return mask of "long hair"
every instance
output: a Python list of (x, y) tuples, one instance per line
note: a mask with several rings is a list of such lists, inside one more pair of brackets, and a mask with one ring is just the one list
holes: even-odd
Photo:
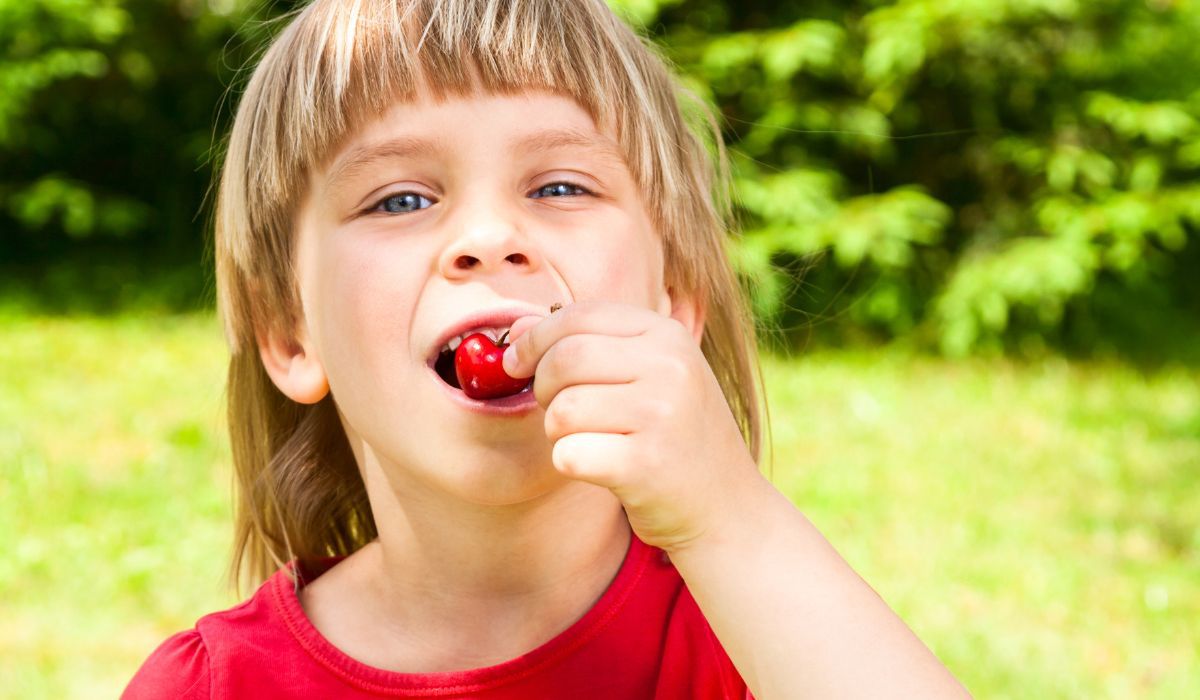
[(724, 247), (733, 231), (727, 161), (717, 121), (703, 102), (681, 87), (658, 52), (598, 0), (318, 0), (298, 11), (262, 56), (240, 100), (221, 171), (215, 218), (215, 251), (218, 304), (231, 354), (226, 397), (237, 493), (235, 545), (230, 576), (236, 584), (245, 574), (256, 583), (293, 558), (304, 564), (323, 557), (349, 554), (377, 536), (365, 489), (331, 395), (315, 405), (300, 405), (284, 397), (268, 379), (255, 340), (268, 330), (290, 336), (300, 308), (294, 265), (294, 216), (311, 176), (348, 134), (396, 102), (413, 101), (419, 84), (440, 97), (545, 90), (573, 98), (603, 128), (614, 133), (664, 246), (664, 283), (704, 300), (708, 313), (701, 346), (756, 462), (761, 452), (760, 384), (753, 319)]

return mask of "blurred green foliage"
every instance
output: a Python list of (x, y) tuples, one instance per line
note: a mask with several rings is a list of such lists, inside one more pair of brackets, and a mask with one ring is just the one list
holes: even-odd
[(207, 215), (202, 206), (211, 180), (210, 153), (226, 122), (220, 103), (236, 66), (245, 61), (260, 25), (249, 22), (239, 3), (196, 0), (0, 0), (0, 295), (8, 306), (32, 306), (44, 310), (106, 310), (131, 306), (198, 307), (210, 304), (204, 260)]
[[(609, 0), (660, 43), (696, 92), (718, 107), (733, 154), (738, 210), (746, 232), (731, 250), (764, 322), (831, 340), (907, 338), (956, 356), (992, 348), (1036, 353), (1045, 347), (1196, 356), (1200, 332), (1200, 186), (1200, 3), (1195, 0), (855, 0), (851, 1)], [(203, 258), (211, 152), (226, 129), (231, 107), (222, 95), (267, 36), (268, 22), (297, 4), (214, 0), (0, 0), (0, 274), (0, 295), (50, 307), (159, 303), (173, 307), (210, 304)]]
[[(757, 285), (756, 307), (763, 317), (835, 320), (834, 327), (866, 329), (885, 337), (912, 334), (956, 356), (986, 347), (1039, 348), (1047, 341), (1078, 345), (1126, 340), (1110, 337), (1134, 329), (1155, 334), (1134, 341), (1156, 343), (1200, 317), (1200, 284), (1197, 279), (1200, 213), (1200, 4), (1183, 0), (901, 0), (897, 2), (666, 2), (638, 13), (693, 80), (691, 86), (719, 106), (728, 126), (746, 232), (736, 258), (745, 274), (774, 283)], [(1145, 327), (1147, 309), (1159, 315), (1157, 327)]]

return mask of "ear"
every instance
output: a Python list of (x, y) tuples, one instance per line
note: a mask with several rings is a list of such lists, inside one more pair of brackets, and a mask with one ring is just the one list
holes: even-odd
[(659, 301), (659, 311), (680, 322), (690, 333), (698, 345), (701, 341), (706, 319), (706, 306), (704, 301), (697, 295), (678, 292), (673, 288), (664, 289)]
[(329, 392), (328, 380), (308, 333), (305, 323), (301, 320), (289, 338), (276, 329), (258, 334), (258, 349), (265, 369), (272, 381), (281, 392), (294, 401), (304, 404), (314, 404), (323, 399)]

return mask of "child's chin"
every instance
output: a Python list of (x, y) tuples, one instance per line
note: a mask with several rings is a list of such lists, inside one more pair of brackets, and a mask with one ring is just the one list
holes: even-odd
[(473, 467), (469, 461), (454, 478), (458, 482), (450, 488), (460, 499), (480, 505), (499, 507), (524, 503), (542, 496), (562, 486), (564, 481), (569, 481), (554, 469), (548, 454), (535, 456), (527, 455), (507, 454), (502, 456), (492, 452), (487, 460), (481, 460), (478, 468)]

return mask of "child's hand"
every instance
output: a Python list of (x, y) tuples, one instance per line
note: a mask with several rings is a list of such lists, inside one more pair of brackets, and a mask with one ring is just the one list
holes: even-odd
[(632, 527), (642, 541), (671, 553), (686, 547), (737, 513), (739, 495), (760, 476), (717, 381), (694, 338), (681, 323), (647, 309), (612, 302), (590, 301), (571, 305), (543, 319), (528, 316), (514, 323), (512, 335), (518, 336), (504, 354), (504, 370), (513, 377), (535, 376), (533, 393), (545, 412), (545, 430), (553, 444), (552, 463), (562, 474), (610, 488), (624, 505)]

